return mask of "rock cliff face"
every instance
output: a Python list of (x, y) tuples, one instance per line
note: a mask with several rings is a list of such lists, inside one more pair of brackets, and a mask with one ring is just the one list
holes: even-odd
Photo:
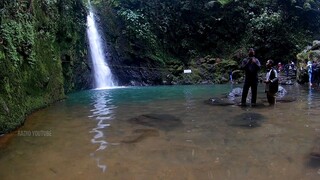
[[(98, 23), (102, 28), (103, 33), (105, 36), (105, 40), (108, 44), (107, 50), (109, 57), (109, 64), (112, 72), (116, 78), (119, 85), (132, 85), (136, 86), (159, 85), (190, 84), (201, 84), (224, 83), (229, 82), (229, 73), (238, 69), (238, 58), (222, 59), (209, 56), (201, 57), (195, 57), (191, 60), (190, 57), (175, 57), (159, 47), (155, 47), (147, 46), (148, 41), (141, 39), (132, 38), (128, 33), (121, 33), (126, 31), (125, 24), (121, 18), (110, 8), (103, 6), (103, 8), (97, 10), (98, 19)], [(191, 69), (192, 73), (188, 74), (184, 74), (184, 69)], [(235, 74), (236, 79), (240, 78)]]
[(164, 72), (162, 71), (161, 64), (157, 64), (151, 59), (147, 57), (142, 57), (134, 52), (130, 49), (126, 49), (128, 43), (120, 37), (115, 43), (109, 46), (110, 56), (111, 65), (110, 66), (111, 70), (115, 76), (119, 86), (138, 86), (159, 85), (163, 85), (163, 80)]
[(90, 86), (91, 78), (90, 68), (86, 60), (85, 29), (86, 12), (81, 0), (57, 1), (45, 1), (41, 0), (19, 1), (3, 0), (0, 4), (0, 101), (0, 134), (8, 132), (23, 124), (26, 115), (37, 109), (64, 98), (66, 93), (73, 91), (80, 88), (85, 88)]
[(113, 10), (107, 7), (103, 7), (102, 9), (98, 9), (97, 16), (97, 23), (102, 27), (101, 30), (104, 35), (104, 39), (107, 44), (106, 50), (109, 62), (108, 63), (113, 74), (117, 81), (119, 86), (136, 86), (159, 85), (163, 84), (163, 78), (166, 74), (166, 70), (163, 68), (165, 63), (157, 60), (156, 52), (150, 52), (151, 47), (146, 47), (143, 41), (136, 41), (132, 42), (130, 38), (121, 33), (124, 29), (124, 25), (125, 26), (116, 14), (114, 14)]

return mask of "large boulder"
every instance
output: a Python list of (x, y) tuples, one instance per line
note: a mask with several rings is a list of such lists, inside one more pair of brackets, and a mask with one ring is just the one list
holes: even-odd
[(311, 48), (313, 50), (320, 49), (320, 41), (318, 40), (314, 40)]

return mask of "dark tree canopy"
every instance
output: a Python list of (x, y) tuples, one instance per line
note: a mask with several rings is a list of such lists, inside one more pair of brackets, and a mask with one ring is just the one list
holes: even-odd
[(140, 43), (150, 45), (158, 50), (159, 46), (165, 52), (178, 57), (183, 58), (206, 54), (211, 54), (219, 56), (227, 56), (240, 48), (255, 47), (258, 53), (263, 59), (272, 58), (280, 60), (285, 59), (291, 59), (313, 38), (317, 37), (319, 33), (320, 27), (319, 19), (320, 15), (320, 5), (319, 1), (313, 0), (245, 0), (241, 1), (237, 0), (221, 0), (215, 1), (199, 0), (101, 0), (96, 0), (95, 3), (102, 9), (106, 8), (106, 5), (113, 9), (122, 20), (125, 35), (129, 38), (132, 43)]

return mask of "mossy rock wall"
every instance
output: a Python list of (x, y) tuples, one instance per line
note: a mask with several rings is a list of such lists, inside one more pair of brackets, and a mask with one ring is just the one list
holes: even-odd
[[(0, 35), (0, 134), (9, 132), (23, 124), (26, 116), (33, 111), (66, 97), (65, 94), (74, 90), (90, 86), (90, 68), (86, 61), (85, 28), (85, 9), (81, 0), (59, 1), (44, 1), (40, 0), (26, 1), (12, 1), (6, 0), (1, 4)], [(82, 76), (89, 75), (85, 78), (81, 79), (80, 73)]]

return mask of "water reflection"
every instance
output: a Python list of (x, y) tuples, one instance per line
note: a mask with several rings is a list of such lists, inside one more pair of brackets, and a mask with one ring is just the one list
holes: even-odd
[(311, 109), (312, 103), (312, 90), (310, 87), (309, 89), (307, 101), (308, 103), (308, 109)]
[(90, 132), (90, 133), (94, 134), (93, 139), (92, 137), (91, 141), (93, 144), (97, 144), (100, 146), (90, 155), (96, 160), (97, 166), (103, 171), (101, 172), (105, 172), (107, 167), (102, 161), (101, 163), (101, 157), (99, 156), (99, 152), (105, 150), (108, 144), (106, 137), (104, 136), (104, 132), (106, 128), (110, 126), (110, 120), (114, 119), (114, 115), (113, 111), (116, 107), (116, 106), (112, 104), (113, 99), (112, 96), (108, 90), (103, 90), (101, 91), (94, 91), (92, 96), (93, 102), (93, 107), (95, 107), (91, 110), (92, 114), (93, 115), (89, 116), (89, 117), (97, 121), (96, 127), (93, 128)]
[(194, 102), (193, 97), (192, 90), (187, 87), (189, 86), (185, 87), (183, 91), (185, 100), (185, 104), (186, 110), (191, 109), (194, 107)]
[(310, 88), (307, 90), (306, 90), (308, 94), (307, 95), (307, 102), (308, 108), (309, 110), (317, 108), (319, 108), (320, 105), (319, 100), (320, 98), (318, 89)]

